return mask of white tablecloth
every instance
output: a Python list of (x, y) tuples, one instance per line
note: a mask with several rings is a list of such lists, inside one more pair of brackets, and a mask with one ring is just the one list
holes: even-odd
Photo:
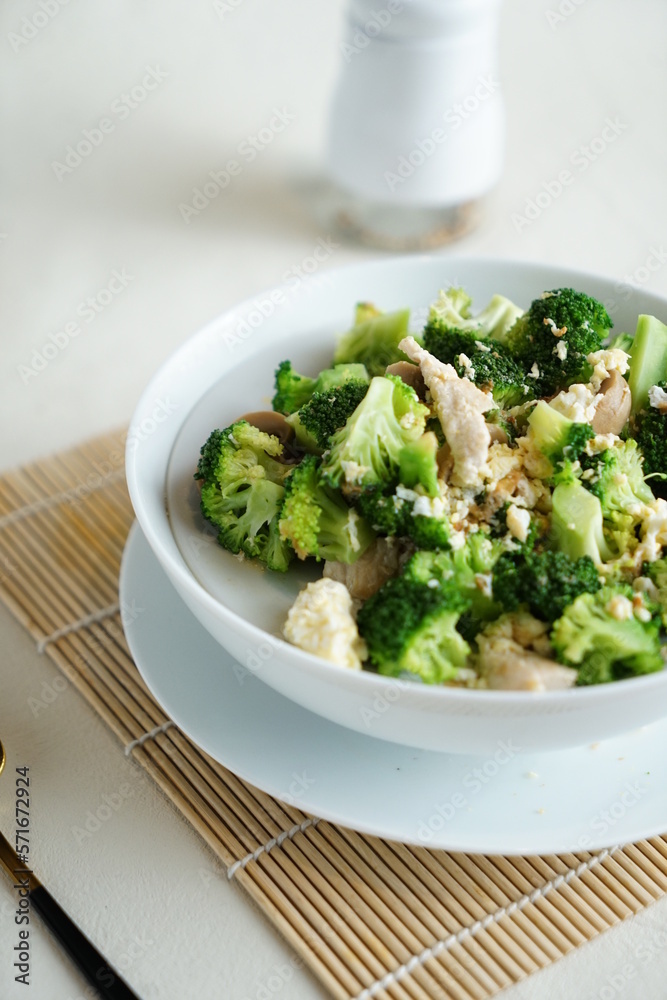
[[(338, 66), (342, 2), (239, 0), (179, 4), (173, 1), (5, 0), (0, 13), (3, 140), (0, 242), (2, 469), (29, 461), (126, 422), (142, 387), (161, 360), (205, 321), (236, 301), (285, 278), (328, 236), (311, 213), (308, 196), (319, 173), (328, 102)], [(34, 708), (57, 675), (50, 661), (39, 657), (21, 629), (1, 611), (0, 730), (13, 766), (31, 766), (34, 866), (55, 895), (146, 1000), (316, 998), (325, 994), (240, 889), (225, 879), (214, 859), (183, 819), (120, 750), (106, 729), (71, 689), (61, 691), (44, 710)], [(667, 294), (667, 132), (665, 125), (667, 6), (660, 0), (506, 0), (502, 31), (502, 77), (509, 115), (506, 169), (478, 230), (449, 250), (559, 262), (632, 280)], [(667, 902), (662, 902), (504, 994), (511, 1000), (540, 996), (641, 1000), (665, 997)], [(74, 1000), (87, 995), (86, 986), (41, 927), (32, 927), (31, 997), (37, 1000)], [(179, 210), (214, 171), (222, 170), (242, 142), (266, 126), (278, 108), (286, 127), (195, 217)], [(12, 1000), (29, 994), (12, 979), (15, 895), (0, 878), (0, 996)], [(92, 837), (80, 834), (89, 810), (96, 811), (104, 794), (122, 803)], [(0, 783), (0, 828), (7, 834), (14, 828), (11, 769)], [(368, 257), (370, 252), (341, 244), (322, 265), (323, 269)], [(87, 137), (91, 150), (78, 161), (67, 149)], [(572, 180), (559, 190), (558, 177), (567, 169)]]

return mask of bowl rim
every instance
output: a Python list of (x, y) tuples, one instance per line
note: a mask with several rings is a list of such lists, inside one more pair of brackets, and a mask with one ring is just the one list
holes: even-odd
[[(191, 355), (197, 344), (205, 341), (224, 324), (240, 319), (261, 298), (267, 298), (286, 286), (278, 284), (263, 288), (215, 316), (191, 335), (161, 363), (143, 390), (133, 410), (125, 451), (125, 467), (128, 489), (136, 517), (149, 544), (170, 577), (175, 577), (193, 601), (218, 620), (233, 624), (237, 633), (243, 631), (251, 642), (269, 641), (290, 655), (301, 668), (313, 671), (328, 682), (342, 667), (306, 651), (248, 621), (215, 598), (197, 579), (179, 552), (179, 561), (166, 552), (146, 508), (139, 464), (136, 460), (141, 451), (130, 446), (132, 428), (139, 425), (150, 405), (154, 405), (157, 390), (171, 370)], [(403, 692), (425, 695), (435, 705), (464, 703), (483, 706), (501, 705), (506, 708), (530, 705), (537, 710), (541, 704), (550, 709), (584, 707), (594, 698), (603, 701), (614, 700), (630, 684), (635, 688), (659, 687), (667, 683), (667, 669), (604, 684), (541, 692), (460, 688), (424, 684), (362, 669), (346, 672), (346, 677), (353, 675), (362, 694), (374, 695), (391, 685), (400, 684)], [(371, 258), (327, 270), (324, 276), (344, 278), (349, 274), (366, 271), (380, 271), (388, 265), (417, 267), (438, 264), (444, 268), (449, 265), (481, 266), (500, 265), (517, 271), (541, 269), (566, 272), (574, 278), (610, 284), (619, 295), (624, 288), (646, 296), (667, 309), (667, 296), (601, 274), (551, 262), (499, 257), (492, 255), (468, 255), (404, 254)], [(315, 274), (303, 279), (298, 290), (299, 297), (317, 288), (323, 277)], [(172, 438), (163, 478), (164, 485), (174, 443), (196, 400), (190, 403)], [(177, 548), (166, 507), (163, 503), (167, 528)]]

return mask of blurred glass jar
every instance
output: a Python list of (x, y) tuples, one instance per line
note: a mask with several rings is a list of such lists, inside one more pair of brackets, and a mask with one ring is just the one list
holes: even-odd
[(422, 249), (443, 244), (468, 232), (479, 218), (480, 199), (497, 183), (502, 169), (504, 138), (504, 107), (498, 74), (498, 28), (501, 0), (350, 0), (342, 49), (343, 65), (331, 111), (327, 159), (330, 176), (338, 188), (331, 205), (332, 222), (338, 232), (365, 244), (393, 250)]

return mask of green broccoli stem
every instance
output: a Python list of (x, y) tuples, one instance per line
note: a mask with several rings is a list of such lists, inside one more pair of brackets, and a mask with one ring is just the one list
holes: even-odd
[(418, 440), (407, 445), (402, 449), (399, 455), (399, 480), (405, 487), (414, 488), (417, 484), (421, 485), (429, 496), (434, 497), (439, 496), (438, 471), (436, 457), (438, 449), (438, 441), (436, 435), (430, 431), (425, 433)]
[(345, 424), (331, 439), (330, 450), (324, 455), (323, 478), (333, 487), (355, 495), (362, 489), (391, 481), (399, 467), (399, 457), (403, 447), (419, 438), (423, 434), (428, 408), (420, 403), (414, 390), (395, 376), (377, 376), (372, 379), (367, 393)]
[[(357, 308), (357, 321), (353, 327), (340, 338), (335, 354), (334, 360), (336, 364), (347, 363), (364, 364), (370, 376), (383, 374), (388, 365), (406, 358), (397, 346), (407, 334), (410, 314), (410, 310), (401, 310), (393, 313), (369, 314), (369, 306), (365, 305)], [(359, 321), (358, 316), (370, 316)]]
[(632, 610), (632, 587), (606, 587), (594, 593), (586, 593), (578, 596), (555, 623), (550, 637), (559, 662), (578, 668), (577, 685), (599, 684), (622, 679), (629, 676), (648, 673), (663, 669), (664, 665), (660, 653), (659, 622), (653, 618), (641, 622), (632, 612), (619, 616), (613, 604), (627, 605)]
[(575, 561), (587, 555), (597, 564), (608, 561), (614, 557), (604, 537), (602, 507), (599, 499), (590, 492), (577, 480), (561, 483), (555, 487), (552, 498), (552, 537), (557, 549)]
[(667, 326), (652, 316), (643, 314), (639, 316), (631, 353), (630, 369), (628, 381), (632, 397), (632, 413), (635, 414), (648, 406), (650, 389), (652, 385), (667, 379)]

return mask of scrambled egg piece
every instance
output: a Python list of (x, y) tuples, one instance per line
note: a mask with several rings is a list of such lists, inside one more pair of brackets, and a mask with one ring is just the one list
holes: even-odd
[(649, 388), (649, 402), (651, 407), (657, 409), (662, 413), (667, 412), (667, 393), (659, 385), (654, 385)]
[(606, 607), (606, 611), (614, 618), (619, 621), (623, 621), (631, 619), (634, 614), (634, 610), (632, 601), (624, 595), (616, 594), (611, 598)]
[(495, 442), (490, 446), (488, 460), (489, 484), (498, 484), (516, 471), (521, 469), (522, 465), (521, 455), (518, 449), (501, 442)]
[(284, 628), (284, 635), (290, 642), (304, 650), (345, 668), (360, 670), (367, 653), (365, 644), (359, 635), (357, 625), (352, 613), (352, 598), (344, 584), (327, 577), (308, 584), (299, 594), (289, 612)]
[(612, 371), (618, 371), (620, 375), (624, 375), (629, 367), (630, 355), (616, 347), (615, 349), (604, 349), (587, 355), (587, 362), (592, 365), (594, 370), (589, 384), (592, 390), (597, 393), (601, 385), (610, 375)]
[(614, 446), (617, 442), (621, 440), (619, 436), (614, 434), (597, 434), (587, 442), (584, 451), (591, 456), (597, 454)]
[(516, 504), (512, 504), (507, 508), (506, 520), (507, 526), (512, 535), (520, 542), (524, 543), (527, 539), (530, 527), (531, 519), (529, 511), (524, 508), (520, 508)]
[(591, 423), (594, 418), (598, 402), (597, 389), (593, 389), (591, 385), (580, 383), (573, 383), (567, 390), (563, 390), (550, 400), (549, 405), (570, 420), (576, 422)]
[(551, 489), (541, 480), (547, 480), (551, 472), (550, 462), (533, 446), (531, 438), (525, 436), (516, 440), (516, 446), (512, 448), (503, 444), (492, 444), (489, 454), (489, 463), (490, 477), (486, 488), (488, 496), (487, 505), (491, 511), (496, 510), (508, 501), (520, 507), (531, 509), (538, 508), (543, 511), (549, 511), (551, 504)]
[(661, 557), (663, 546), (667, 545), (667, 501), (658, 497), (654, 502), (646, 507), (642, 513), (641, 536), (641, 542), (633, 554), (633, 559), (636, 567), (640, 568), (643, 562), (653, 562)]
[(412, 336), (402, 340), (398, 347), (415, 363), (419, 364), (426, 384), (431, 393), (435, 408), (452, 455), (454, 463), (452, 482), (456, 485), (466, 486), (478, 482), (485, 476), (490, 442), (490, 434), (483, 414), (497, 406), (490, 394), (485, 393), (466, 378), (459, 378), (453, 366), (443, 363), (419, 346)]
[(593, 372), (589, 383), (573, 383), (569, 388), (559, 393), (548, 403), (564, 416), (573, 421), (592, 423), (598, 406), (603, 396), (599, 392), (602, 384), (615, 371), (622, 375), (628, 371), (630, 355), (619, 349), (606, 349), (589, 354), (586, 359), (593, 367)]

